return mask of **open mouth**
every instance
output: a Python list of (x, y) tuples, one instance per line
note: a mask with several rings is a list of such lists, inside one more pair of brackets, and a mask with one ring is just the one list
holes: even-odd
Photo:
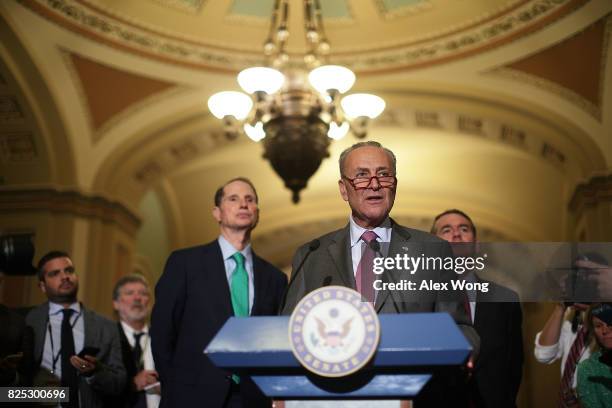
[(365, 200), (366, 202), (374, 204), (382, 202), (384, 198), (382, 195), (372, 195), (374, 196), (369, 196), (365, 198)]

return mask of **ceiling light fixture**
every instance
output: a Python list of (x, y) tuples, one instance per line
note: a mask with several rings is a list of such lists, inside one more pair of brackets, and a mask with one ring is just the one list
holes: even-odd
[(239, 86), (251, 96), (241, 92), (229, 91), (220, 92), (211, 96), (208, 101), (208, 107), (214, 116), (223, 120), (226, 136), (232, 140), (244, 133), (254, 141), (264, 143), (264, 156), (283, 180), (286, 187), (292, 191), (292, 201), (298, 204), (300, 191), (305, 188), (309, 179), (316, 171), (324, 158), (329, 157), (328, 147), (331, 139), (338, 140), (344, 137), (350, 129), (357, 138), (364, 138), (367, 134), (369, 120), (378, 117), (386, 107), (383, 98), (370, 94), (359, 93), (340, 97), (350, 90), (356, 79), (355, 74), (348, 68), (336, 65), (327, 65), (330, 47), (325, 33), (319, 0), (304, 0), (304, 28), (307, 47), (306, 54), (297, 60), (287, 53), (289, 5), (288, 0), (276, 0), (271, 18), (269, 33), (263, 47), (267, 62), (271, 67), (252, 67), (239, 72), (237, 79)]

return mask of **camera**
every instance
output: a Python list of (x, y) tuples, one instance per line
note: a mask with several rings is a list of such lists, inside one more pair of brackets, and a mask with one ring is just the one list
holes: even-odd
[(608, 265), (607, 260), (599, 254), (595, 253), (586, 253), (578, 256), (575, 261), (566, 279), (565, 285), (566, 289), (566, 298), (565, 305), (570, 306), (576, 303), (589, 304), (599, 301), (598, 280), (591, 278), (599, 273), (596, 269), (582, 268), (576, 267), (575, 262), (580, 261), (589, 261), (603, 265)]
[(26, 276), (36, 274), (36, 269), (32, 264), (32, 260), (34, 256), (34, 249), (33, 238), (34, 234), (29, 233), (16, 234), (6, 235), (0, 234), (0, 272), (9, 275), (15, 275)]

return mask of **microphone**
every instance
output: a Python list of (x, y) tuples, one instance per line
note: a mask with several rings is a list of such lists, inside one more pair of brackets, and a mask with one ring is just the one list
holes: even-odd
[(320, 246), (320, 239), (314, 239), (309, 243), (308, 247), (308, 251), (298, 266), (293, 273), (284, 292), (278, 313), (280, 315), (286, 304), (288, 293), (292, 285), (296, 278), (299, 274), (305, 262), (312, 252), (316, 251)]

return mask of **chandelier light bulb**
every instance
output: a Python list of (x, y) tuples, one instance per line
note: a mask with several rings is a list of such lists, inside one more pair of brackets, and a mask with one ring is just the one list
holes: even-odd
[(246, 92), (252, 94), (258, 91), (262, 91), (268, 94), (276, 93), (280, 89), (284, 82), (285, 77), (281, 72), (275, 69), (266, 67), (252, 67), (244, 70), (239, 73), (237, 79), (240, 86)]
[(355, 81), (355, 74), (348, 68), (336, 65), (325, 65), (313, 69), (308, 76), (310, 83), (316, 90), (322, 94), (326, 94), (328, 90), (336, 90), (341, 93), (347, 92), (353, 85)]
[(259, 142), (260, 140), (264, 139), (266, 135), (264, 130), (263, 127), (263, 122), (259, 121), (254, 125), (256, 126), (253, 126), (249, 124), (244, 124), (243, 128), (246, 134), (249, 138), (255, 142)]
[(328, 137), (335, 140), (339, 140), (341, 139), (348, 133), (349, 129), (349, 123), (347, 122), (343, 122), (339, 127), (335, 122), (331, 122), (329, 127), (328, 134), (327, 132)]
[(351, 119), (355, 119), (359, 117), (366, 117), (373, 119), (379, 116), (385, 110), (385, 103), (383, 99), (373, 94), (359, 93), (346, 96), (341, 100), (341, 106), (347, 118)]
[(329, 43), (326, 39), (322, 39), (318, 46), (318, 50), (320, 53), (325, 54), (329, 53), (330, 49), (331, 48)]
[(318, 41), (319, 37), (319, 35), (316, 30), (312, 29), (309, 29), (306, 33), (306, 38), (312, 43), (314, 43)]
[(286, 41), (289, 36), (289, 32), (286, 28), (282, 27), (278, 29), (276, 34), (277, 36), (278, 41), (282, 42)]
[(276, 49), (276, 47), (273, 41), (269, 39), (266, 42), (264, 45), (264, 51), (265, 55), (271, 55)]
[(208, 99), (208, 106), (211, 113), (220, 120), (227, 116), (232, 116), (239, 120), (245, 119), (249, 113), (253, 105), (252, 99), (247, 95), (241, 92), (231, 91), (223, 91), (225, 92), (220, 92), (213, 95)]

